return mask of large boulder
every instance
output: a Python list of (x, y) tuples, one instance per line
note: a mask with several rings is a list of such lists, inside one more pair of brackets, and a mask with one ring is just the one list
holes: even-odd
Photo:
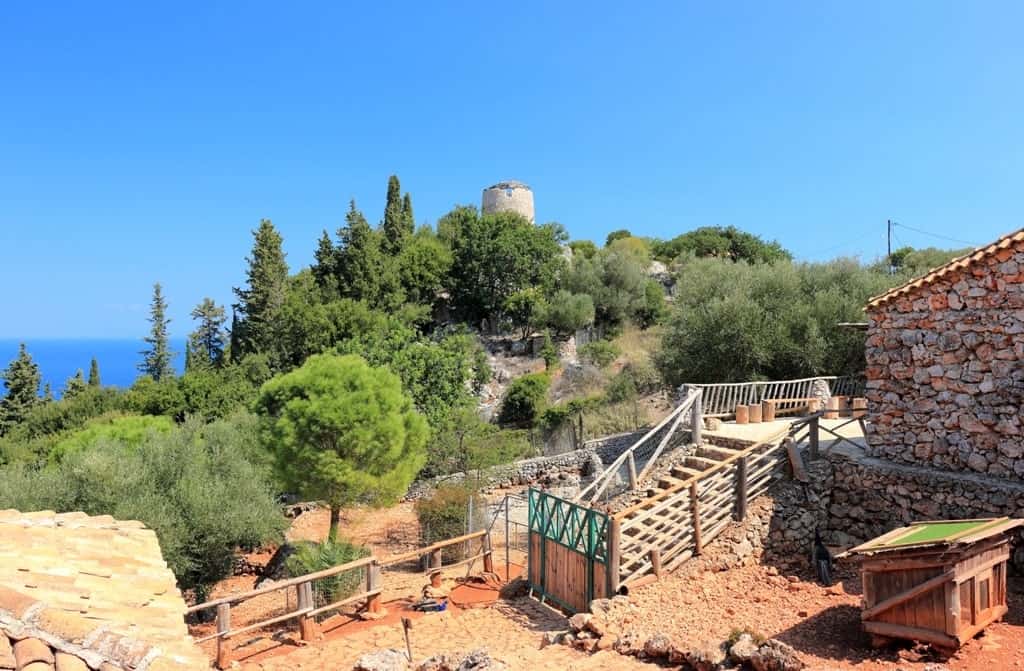
[(656, 633), (645, 641), (643, 647), (643, 652), (648, 658), (657, 659), (667, 658), (672, 648), (672, 643), (668, 636), (662, 633)]
[(794, 649), (790, 646), (775, 639), (770, 639), (763, 644), (751, 655), (750, 662), (756, 671), (800, 671), (805, 668), (805, 664), (798, 658)]
[(685, 656), (686, 660), (695, 671), (717, 671), (722, 668), (727, 658), (726, 651), (720, 643), (712, 641), (707, 641), (686, 652)]
[(749, 633), (743, 633), (737, 639), (729, 648), (729, 656), (730, 660), (739, 665), (749, 663), (752, 657), (759, 647), (752, 637)]
[(356, 662), (352, 671), (408, 671), (410, 664), (405, 652), (394, 649), (383, 649), (362, 655)]

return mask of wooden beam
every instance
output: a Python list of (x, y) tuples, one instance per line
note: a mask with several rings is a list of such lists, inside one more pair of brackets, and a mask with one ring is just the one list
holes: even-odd
[(695, 481), (690, 484), (690, 498), (694, 543), (695, 547), (694, 552), (698, 555), (702, 553), (703, 547), (701, 535), (700, 506), (699, 499), (698, 483)]
[(875, 616), (939, 587), (953, 580), (956, 576), (956, 571), (951, 569), (920, 584), (907, 591), (899, 593), (872, 606), (862, 611), (861, 616), (862, 621), (868, 621)]
[(656, 576), (660, 577), (662, 573), (660, 550), (657, 548), (652, 548), (649, 553), (649, 556), (653, 574)]
[(613, 596), (617, 594), (619, 589), (621, 554), (621, 521), (613, 517), (609, 519), (609, 530), (607, 542), (608, 546), (608, 556), (606, 570), (609, 596)]
[(793, 474), (795, 480), (807, 484), (810, 480), (803, 462), (803, 460), (795, 443), (792, 439), (788, 438), (783, 440)]
[[(486, 529), (474, 532), (428, 545), (408, 552), (390, 556), (379, 561), (382, 566), (388, 566), (417, 558), (443, 548), (480, 537), (486, 534)], [(310, 576), (303, 576), (304, 579)], [(377, 561), (372, 559), (369, 561)]]
[(815, 460), (819, 458), (820, 443), (819, 430), (819, 416), (817, 415), (810, 419), (808, 426), (809, 430), (808, 436), (809, 440), (810, 459)]
[[(300, 636), (302, 641), (311, 642), (320, 638), (320, 634), (318, 626), (314, 617), (308, 613), (301, 616), (299, 621), (300, 629)], [(300, 584), (296, 587), (298, 608), (301, 611), (312, 611), (315, 606), (312, 586), (312, 582), (305, 582)]]
[(951, 649), (959, 648), (959, 641), (940, 632), (924, 628), (874, 621), (864, 622), (864, 629), (870, 633), (908, 640), (916, 640)]
[(629, 486), (630, 490), (636, 490), (638, 486), (638, 478), (634, 454), (630, 452), (627, 459), (628, 474)]
[(747, 509), (747, 459), (745, 455), (737, 462), (737, 486), (736, 490), (737, 504), (736, 514), (739, 521), (746, 519)]
[[(668, 431), (659, 443), (657, 447), (647, 461), (643, 469), (638, 476), (641, 482), (655, 465), (656, 461), (663, 451), (681, 424), (683, 419), (687, 415), (682, 405), (681, 409)], [(684, 405), (693, 401), (692, 395), (684, 403)], [(631, 458), (633, 453), (630, 452)]]
[(219, 669), (227, 669), (230, 665), (230, 655), (228, 647), (227, 636), (229, 634), (231, 625), (230, 608), (230, 602), (217, 604), (217, 631), (219, 636), (217, 640), (217, 649), (216, 664)]

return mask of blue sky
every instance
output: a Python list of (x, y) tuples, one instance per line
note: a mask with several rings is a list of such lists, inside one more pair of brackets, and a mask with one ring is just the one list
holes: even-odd
[[(938, 235), (980, 244), (1022, 225), (1021, 175), (1024, 167), (1023, 4), (1008, 2), (570, 3), (178, 2), (8, 3), (0, 22), (0, 337), (136, 337), (145, 332), (145, 308), (154, 280), (164, 283), (177, 336), (189, 331), (188, 310), (207, 294), (226, 304), (243, 277), (243, 260), (260, 217), (270, 217), (283, 232), (292, 268), (308, 264), (320, 229), (335, 230), (353, 196), (373, 222), (380, 218), (388, 174), (397, 173), (413, 196), (417, 220), (432, 222), (456, 203), (478, 203), (481, 188), (504, 178), (523, 179), (535, 189), (538, 219), (563, 222), (573, 237), (599, 239), (624, 226), (639, 234), (669, 237), (701, 225), (734, 225), (777, 240), (806, 260), (853, 253), (871, 259), (884, 251), (886, 218)], [(947, 243), (908, 229), (896, 229), (900, 242), (917, 246)]]

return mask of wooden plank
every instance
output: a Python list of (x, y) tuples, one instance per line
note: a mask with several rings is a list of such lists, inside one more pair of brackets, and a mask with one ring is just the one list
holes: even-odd
[(962, 573), (958, 572), (955, 579), (956, 584), (960, 584), (999, 564), (1006, 563), (1011, 555), (1007, 552), (986, 561), (978, 566), (973, 567), (968, 571)]
[(908, 601), (920, 595), (935, 589), (956, 578), (956, 571), (952, 569), (921, 583), (909, 590), (886, 599), (864, 610), (861, 614), (862, 621), (867, 621), (879, 614)]
[(226, 640), (229, 634), (231, 625), (230, 608), (230, 602), (222, 602), (217, 605), (217, 628), (218, 638), (217, 642), (216, 665), (219, 669), (227, 669), (230, 665), (230, 653)]
[(269, 626), (275, 624), (296, 618), (308, 614), (312, 612), (308, 610), (298, 610), (293, 612), (251, 624), (246, 626), (229, 632), (223, 635), (222, 640), (233, 637)]
[(628, 481), (630, 490), (636, 490), (638, 486), (638, 477), (634, 455), (631, 451), (628, 455), (627, 463), (628, 469)]
[(695, 481), (690, 484), (690, 500), (695, 550), (695, 554), (701, 554), (703, 549), (701, 534), (700, 507), (697, 482)]
[(737, 518), (741, 521), (746, 518), (747, 510), (747, 463), (745, 455), (739, 459), (737, 465)]
[(371, 592), (364, 592), (350, 596), (344, 598), (323, 606), (309, 610), (308, 615), (310, 617), (332, 610), (337, 609), (343, 606), (380, 595), (382, 592), (379, 588)]
[(916, 640), (934, 644), (944, 648), (954, 649), (959, 646), (959, 641), (940, 632), (921, 628), (885, 622), (867, 621), (864, 625), (865, 630), (872, 633), (908, 640)]
[(607, 543), (607, 569), (608, 591), (610, 595), (618, 594), (619, 586), (621, 555), (621, 521), (612, 516), (609, 520), (609, 529)]

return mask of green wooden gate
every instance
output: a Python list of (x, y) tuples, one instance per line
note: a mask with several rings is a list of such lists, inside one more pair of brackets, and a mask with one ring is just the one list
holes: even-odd
[(528, 493), (529, 548), (528, 561), (528, 578), (532, 593), (539, 595), (542, 601), (548, 599), (573, 612), (588, 611), (590, 601), (595, 598), (612, 595), (612, 574), (609, 570), (609, 537), (611, 526), (609, 517), (604, 513), (576, 504), (543, 491), (531, 488)]

